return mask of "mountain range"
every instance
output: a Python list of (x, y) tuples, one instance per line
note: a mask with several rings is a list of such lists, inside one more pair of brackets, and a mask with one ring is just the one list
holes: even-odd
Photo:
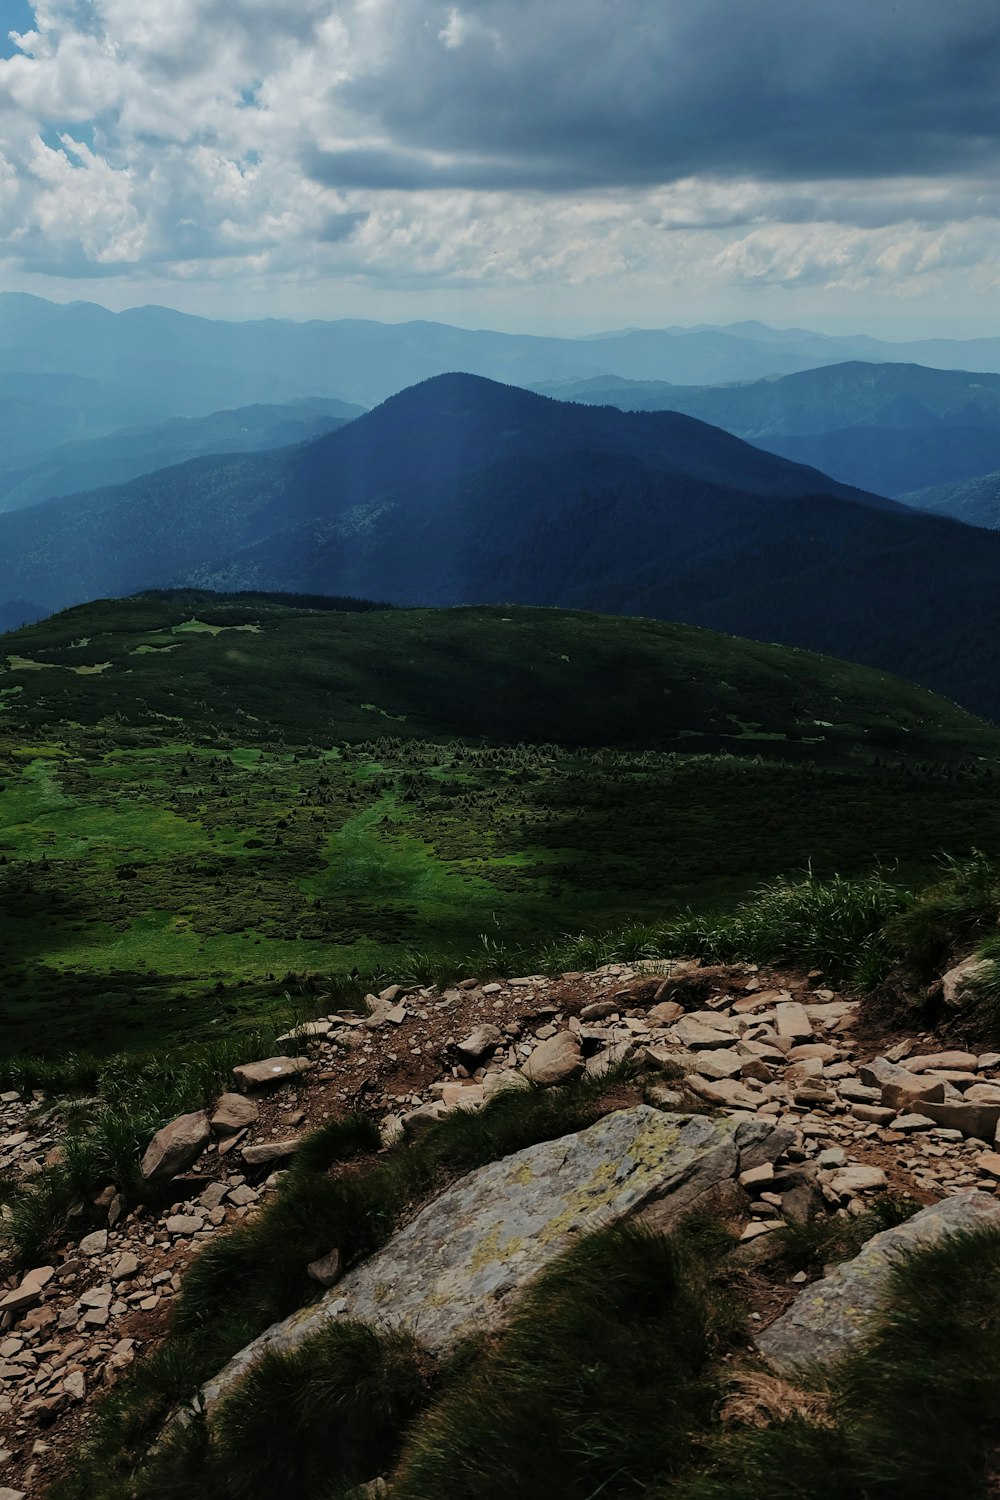
[(917, 363), (947, 369), (1000, 371), (1000, 339), (942, 340), (892, 343), (861, 336), (832, 337), (800, 329), (775, 330), (754, 322), (721, 327), (634, 329), (583, 338), (546, 337), (459, 328), (432, 322), (388, 324), (356, 319), (298, 322), (277, 319), (231, 322), (192, 316), (162, 307), (142, 307), (115, 313), (92, 303), (57, 304), (23, 294), (0, 294), (0, 374), (74, 376), (107, 388), (130, 409), (113, 424), (118, 426), (180, 415), (201, 416), (225, 406), (283, 402), (302, 396), (326, 395), (367, 406), (434, 375), (457, 370), (524, 385), (608, 376), (696, 384), (755, 379), (852, 361)]
[(0, 600), (29, 599), (48, 610), (94, 597), (174, 585), (358, 595), (409, 604), (511, 603), (548, 605), (677, 620), (820, 651), (897, 672), (981, 712), (1000, 715), (1000, 538), (863, 493), (679, 413), (625, 413), (561, 402), (471, 376), (449, 375), (427, 381), (313, 443), (267, 453), (197, 459), (115, 488), (50, 501), (0, 517)]

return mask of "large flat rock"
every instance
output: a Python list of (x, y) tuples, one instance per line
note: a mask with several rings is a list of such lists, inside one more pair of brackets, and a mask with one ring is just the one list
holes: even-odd
[(776, 1372), (785, 1375), (842, 1357), (873, 1331), (887, 1294), (892, 1267), (901, 1257), (928, 1248), (955, 1234), (982, 1227), (1000, 1228), (1000, 1200), (979, 1191), (951, 1196), (920, 1211), (906, 1222), (875, 1235), (851, 1261), (844, 1263), (818, 1282), (804, 1289), (784, 1314), (756, 1338), (757, 1348)]
[(500, 1325), (516, 1295), (581, 1234), (624, 1219), (662, 1199), (679, 1213), (767, 1151), (772, 1139), (774, 1155), (788, 1139), (768, 1121), (668, 1114), (642, 1106), (608, 1115), (584, 1131), (533, 1146), (468, 1174), (420, 1211), (385, 1248), (347, 1274), (323, 1299), (275, 1325), (241, 1352), (202, 1392), (208, 1409), (265, 1349), (292, 1350), (335, 1317), (366, 1321), (383, 1328), (408, 1330), (433, 1352), (447, 1351), (465, 1335)]

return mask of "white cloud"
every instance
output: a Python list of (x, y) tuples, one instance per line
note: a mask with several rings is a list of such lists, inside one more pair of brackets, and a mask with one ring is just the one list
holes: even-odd
[(701, 292), (709, 296), (774, 287), (909, 297), (958, 284), (991, 292), (997, 284), (995, 136), (989, 80), (1000, 48), (986, 5), (912, 0), (905, 30), (888, 0), (770, 0), (769, 22), (750, 29), (743, 0), (378, 0), (39, 0), (33, 28), (0, 67), (0, 247), (10, 271), (149, 284), (240, 281), (255, 288), (338, 285), (436, 295), (446, 288), (573, 298), (577, 308)]

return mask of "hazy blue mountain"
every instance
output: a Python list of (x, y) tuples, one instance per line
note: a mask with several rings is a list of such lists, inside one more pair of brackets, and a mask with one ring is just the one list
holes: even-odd
[(904, 494), (900, 498), (913, 507), (953, 518), (969, 525), (1000, 530), (1000, 470), (955, 483), (930, 486)]
[(895, 497), (917, 488), (959, 481), (1000, 467), (1000, 375), (931, 369), (909, 364), (872, 364), (855, 361), (747, 383), (693, 387), (601, 377), (586, 381), (555, 383), (544, 388), (551, 394), (590, 405), (610, 404), (625, 410), (678, 410), (709, 421), (786, 457), (820, 469), (845, 483)]
[(56, 444), (105, 435), (123, 426), (141, 423), (162, 415), (162, 405), (149, 391), (123, 383), (101, 382), (82, 375), (61, 373), (33, 373), (22, 369), (0, 370), (0, 454), (5, 462), (45, 451)]
[(641, 382), (604, 377), (546, 386), (546, 394), (592, 405), (610, 404), (626, 410), (680, 410), (754, 441), (777, 435), (809, 435), (862, 427), (909, 430), (941, 427), (1000, 429), (1000, 375), (932, 369), (913, 364), (876, 364), (853, 361), (769, 379), (737, 384), (685, 387), (661, 381)]
[(153, 306), (114, 313), (90, 303), (56, 304), (22, 294), (0, 295), (0, 371), (65, 372), (128, 387), (156, 402), (157, 415), (202, 415), (225, 406), (281, 402), (305, 395), (328, 395), (368, 405), (426, 378), (457, 369), (523, 385), (615, 375), (634, 380), (658, 380), (690, 385), (755, 379), (849, 361), (914, 362), (951, 369), (1000, 371), (1000, 339), (893, 344), (865, 338), (833, 338), (803, 330), (774, 330), (748, 323), (726, 328), (635, 330), (576, 339), (513, 335), (426, 322), (389, 325), (365, 320), (219, 322)]
[(924, 429), (858, 427), (806, 436), (767, 436), (756, 440), (763, 447), (797, 462), (820, 468), (842, 482), (905, 500), (913, 489), (965, 480), (1000, 468), (1000, 430), (940, 426)]
[(20, 508), (54, 496), (86, 491), (117, 484), (195, 456), (260, 451), (307, 441), (331, 432), (364, 409), (332, 398), (305, 398), (282, 405), (258, 405), (217, 412), (202, 418), (175, 418), (158, 424), (114, 432), (109, 436), (56, 446), (41, 455), (0, 465), (0, 511)]
[(554, 401), (468, 375), (430, 379), (312, 444), (268, 453), (197, 459), (114, 488), (0, 515), (0, 598), (40, 599), (49, 608), (161, 584), (357, 595), (403, 603), (527, 603), (674, 619), (826, 652), (901, 673), (981, 712), (1000, 716), (1000, 537), (866, 495), (678, 413), (627, 413)]

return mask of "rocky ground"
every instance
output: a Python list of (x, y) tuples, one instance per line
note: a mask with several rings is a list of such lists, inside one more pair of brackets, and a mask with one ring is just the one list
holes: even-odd
[[(942, 1050), (928, 1034), (887, 1039), (864, 1028), (858, 1004), (810, 976), (683, 963), (632, 969), (617, 965), (551, 980), (533, 975), (482, 986), (472, 979), (450, 990), (390, 988), (370, 999), (371, 1015), (337, 1014), (307, 1024), (306, 1057), (249, 1060), (212, 1111), (182, 1117), (161, 1131), (144, 1157), (143, 1169), (153, 1184), (169, 1184), (166, 1206), (125, 1208), (111, 1187), (80, 1215), (85, 1233), (70, 1234), (43, 1265), (0, 1286), (0, 1500), (40, 1495), (84, 1430), (93, 1403), (162, 1333), (186, 1265), (208, 1239), (257, 1211), (303, 1136), (327, 1120), (359, 1108), (379, 1120), (386, 1143), (419, 1130), (451, 1109), (478, 1108), (498, 1088), (519, 1086), (526, 1077), (548, 1085), (631, 1058), (642, 1069), (648, 1101), (681, 1113), (692, 1106), (773, 1121), (791, 1132), (783, 1155), (741, 1174), (743, 1241), (760, 1240), (786, 1222), (825, 1212), (862, 1213), (873, 1196), (888, 1191), (929, 1203), (974, 1188), (1000, 1194), (1000, 1054)], [(49, 1099), (0, 1095), (0, 1175), (32, 1177), (59, 1146), (63, 1127)], [(782, 1311), (788, 1298), (761, 1302), (760, 1326)], [(333, 1280), (337, 1268), (317, 1266), (317, 1279)]]

